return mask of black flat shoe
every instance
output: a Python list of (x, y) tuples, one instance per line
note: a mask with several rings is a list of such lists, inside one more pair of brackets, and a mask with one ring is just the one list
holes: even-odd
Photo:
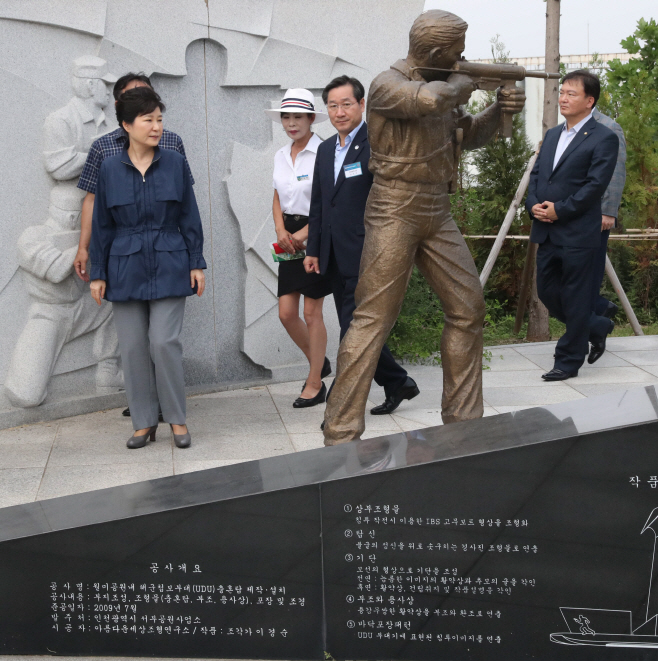
[(417, 396), (420, 392), (418, 387), (415, 381), (409, 377), (404, 385), (394, 393), (388, 396), (383, 404), (375, 407), (370, 410), (371, 415), (382, 415), (389, 414), (396, 410), (403, 400), (410, 400)]
[[(325, 356), (323, 367), (321, 371), (321, 379), (324, 379), (332, 373), (332, 368), (329, 359)], [(305, 381), (301, 390), (303, 392), (306, 386), (306, 382)]]
[(293, 403), (293, 408), (303, 408), (312, 407), (325, 402), (326, 400), (326, 393), (327, 391), (326, 386), (323, 382), (321, 388), (315, 397), (308, 399), (300, 397), (296, 399)]
[[(128, 407), (122, 411), (122, 416), (129, 417), (131, 417), (130, 408)], [(164, 422), (163, 417), (162, 411), (160, 410), (159, 409), (158, 417), (158, 421), (160, 422)]]
[[(600, 342), (592, 342), (590, 351), (587, 360), (589, 364), (593, 364), (605, 353), (606, 347), (606, 343), (607, 337)], [(614, 329), (615, 323), (611, 320), (611, 325), (610, 329), (607, 334), (610, 334)]]
[(555, 368), (542, 375), (542, 378), (546, 381), (560, 381), (579, 376), (578, 375), (578, 370), (572, 372), (568, 372)]

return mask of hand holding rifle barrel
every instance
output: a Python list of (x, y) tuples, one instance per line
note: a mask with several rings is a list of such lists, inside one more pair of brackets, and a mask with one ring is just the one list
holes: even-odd
[(522, 111), (525, 101), (525, 95), (522, 89), (516, 87), (516, 82), (521, 81), (528, 77), (544, 79), (559, 79), (561, 74), (542, 71), (528, 70), (519, 65), (500, 63), (495, 64), (475, 63), (462, 59), (455, 62), (451, 69), (442, 69), (430, 67), (413, 67), (422, 72), (432, 72), (450, 76), (446, 81), (451, 83), (459, 77), (464, 76), (468, 77), (476, 89), (491, 91), (497, 90), (497, 99), (502, 111), (502, 119), (500, 132), (504, 137), (511, 138), (513, 115)]

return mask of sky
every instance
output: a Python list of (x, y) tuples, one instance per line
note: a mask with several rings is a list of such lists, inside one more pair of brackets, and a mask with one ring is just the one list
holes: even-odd
[[(425, 0), (425, 9), (442, 9), (456, 14), (469, 23), (464, 54), (467, 59), (491, 58), (490, 39), (498, 34), (513, 58), (545, 55), (545, 2), (541, 0)], [(658, 20), (658, 0), (561, 0), (560, 55), (623, 52), (620, 41), (633, 33), (640, 18)], [(589, 50), (588, 45), (588, 23), (589, 27)]]

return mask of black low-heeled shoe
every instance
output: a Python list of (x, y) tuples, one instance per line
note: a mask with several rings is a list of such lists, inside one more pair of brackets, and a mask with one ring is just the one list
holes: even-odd
[(305, 408), (315, 406), (324, 403), (326, 400), (326, 393), (327, 391), (326, 386), (323, 382), (321, 388), (315, 397), (308, 399), (300, 397), (296, 399), (293, 403), (293, 408)]
[[(321, 379), (324, 379), (332, 373), (332, 368), (329, 359), (325, 356), (323, 367), (321, 371)], [(305, 381), (301, 390), (303, 392), (306, 386), (306, 382)]]

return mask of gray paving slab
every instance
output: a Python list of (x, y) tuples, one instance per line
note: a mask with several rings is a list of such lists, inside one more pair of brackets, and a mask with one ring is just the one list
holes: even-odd
[(491, 352), (492, 354), (489, 360), (483, 360), (483, 366), (488, 369), (484, 371), (508, 371), (531, 370), (535, 369), (537, 365), (526, 357), (513, 349), (499, 349)]
[(618, 350), (613, 353), (628, 363), (638, 366), (651, 366), (658, 365), (658, 350), (649, 350), (643, 351), (639, 350), (629, 351), (620, 351)]
[[(396, 412), (395, 420), (405, 419), (408, 421), (421, 423), (424, 426), (437, 426), (443, 424), (440, 407), (431, 409), (412, 409), (414, 410)], [(497, 414), (497, 412), (492, 406), (485, 406), (483, 413), (484, 417)], [(410, 429), (404, 431), (411, 431)]]
[(623, 390), (642, 387), (648, 385), (646, 382), (638, 383), (628, 383), (624, 384), (614, 383), (597, 383), (593, 384), (579, 383), (579, 376), (577, 379), (569, 379), (570, 387), (588, 397), (594, 397)]
[(484, 399), (487, 404), (497, 409), (501, 406), (536, 406), (552, 404), (584, 398), (582, 394), (562, 382), (555, 387), (549, 388), (535, 386), (488, 388), (483, 388)]
[(443, 372), (441, 366), (409, 365), (404, 366), (408, 373), (416, 382), (420, 390), (439, 390), (443, 388)]
[(649, 372), (637, 367), (631, 366), (627, 367), (613, 367), (596, 369), (584, 370), (574, 379), (568, 381), (573, 381), (577, 380), (579, 385), (586, 385), (604, 383), (613, 383), (620, 384), (620, 389), (627, 383), (654, 383), (658, 379)]
[(559, 384), (542, 380), (541, 376), (546, 371), (538, 367), (533, 370), (519, 370), (503, 372), (493, 371), (483, 371), (483, 388), (506, 387), (533, 386), (548, 388), (554, 387)]
[(220, 393), (191, 398), (188, 402), (188, 416), (203, 415), (209, 414), (213, 416), (220, 415), (235, 415), (256, 413), (261, 414), (276, 414), (276, 408), (266, 388), (256, 391), (241, 391), (237, 393)]
[[(580, 373), (589, 370), (607, 367), (632, 367), (633, 365), (614, 353), (608, 351), (593, 364), (584, 363), (580, 369)], [(544, 371), (548, 371), (554, 367), (555, 360), (552, 353), (548, 354), (535, 354), (528, 356), (528, 359), (538, 366)]]
[(658, 376), (658, 366), (650, 365), (644, 365), (640, 368), (644, 371), (653, 376)]
[(614, 337), (608, 339), (606, 344), (608, 349), (614, 352), (619, 351), (654, 350), (658, 350), (658, 335), (648, 335), (644, 336)]
[(416, 420), (408, 419), (394, 414), (393, 417), (397, 424), (398, 424), (402, 431), (414, 431), (414, 430), (432, 426), (435, 424), (442, 424), (440, 423), (427, 423)]
[(321, 431), (318, 428), (318, 431), (298, 434), (290, 434), (291, 441), (296, 451), (302, 451), (314, 449), (318, 449), (324, 447), (324, 437)]
[(205, 416), (201, 416), (196, 419), (191, 415), (188, 420), (188, 427), (193, 438), (197, 435), (203, 433), (208, 433), (220, 436), (251, 436), (256, 437), (263, 435), (287, 433), (279, 414), (259, 413), (242, 413), (234, 415), (216, 415), (208, 412)]
[(551, 342), (533, 343), (527, 343), (512, 345), (516, 351), (525, 356), (529, 356), (537, 354), (551, 354), (554, 352), (556, 341)]
[(208, 430), (195, 433), (192, 446), (184, 449), (173, 447), (173, 462), (181, 461), (198, 460), (219, 460), (223, 459), (245, 461), (294, 452), (294, 448), (287, 433), (243, 435), (229, 435)]
[(50, 455), (55, 439), (59, 425), (54, 423), (33, 425), (0, 431), (0, 469), (13, 468), (44, 468)]
[(0, 469), (0, 507), (6, 507), (34, 501), (36, 499), (45, 469), (38, 467), (32, 467), (30, 468), (10, 468)]
[(50, 455), (49, 466), (72, 466), (81, 465), (92, 466), (96, 465), (157, 463), (171, 460), (171, 435), (167, 426), (160, 424), (156, 433), (156, 441), (147, 443), (146, 447), (140, 450), (128, 451), (125, 442), (133, 435), (132, 419), (116, 415), (116, 410), (95, 413), (61, 421), (58, 433)]
[(497, 406), (495, 407), (499, 414), (514, 412), (528, 409), (534, 407), (531, 405), (529, 406)]

